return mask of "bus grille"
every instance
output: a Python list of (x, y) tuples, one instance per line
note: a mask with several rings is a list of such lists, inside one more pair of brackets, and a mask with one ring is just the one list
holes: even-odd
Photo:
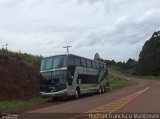
[[(60, 91), (66, 89), (67, 86), (66, 86), (66, 84), (56, 85), (56, 86), (54, 86), (54, 88), (55, 90), (53, 90), (53, 86), (52, 85), (42, 85), (40, 86), (40, 90), (41, 92), (57, 92), (57, 91)], [(52, 90), (53, 90), (53, 91)]]

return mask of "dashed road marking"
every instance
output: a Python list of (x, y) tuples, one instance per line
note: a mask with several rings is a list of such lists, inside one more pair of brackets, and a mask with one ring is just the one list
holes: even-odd
[(103, 113), (110, 114), (121, 108), (128, 103), (143, 93), (149, 89), (151, 88), (149, 87), (146, 88), (135, 93), (129, 95), (125, 97), (114, 101), (108, 104), (101, 106), (89, 111), (76, 116), (69, 118), (72, 119), (87, 119), (89, 118), (89, 114), (94, 113), (99, 113), (97, 112)]

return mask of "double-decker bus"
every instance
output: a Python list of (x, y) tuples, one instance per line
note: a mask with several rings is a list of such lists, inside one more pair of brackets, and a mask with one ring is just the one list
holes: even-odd
[(102, 93), (109, 89), (109, 85), (108, 74), (107, 64), (102, 62), (97, 61), (71, 54), (66, 54), (62, 55), (58, 55), (44, 58), (42, 60), (40, 71), (40, 92), (42, 96), (50, 96), (54, 98), (69, 96), (74, 96), (75, 98), (79, 98), (81, 94), (84, 94), (97, 92)]

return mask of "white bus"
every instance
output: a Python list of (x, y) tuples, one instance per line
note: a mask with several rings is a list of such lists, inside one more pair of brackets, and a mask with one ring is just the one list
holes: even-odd
[(107, 64), (105, 63), (78, 56), (71, 54), (67, 54), (63, 55), (59, 55), (43, 58), (42, 60), (40, 72), (40, 92), (42, 96), (50, 96), (54, 98), (52, 99), (56, 98), (68, 96), (74, 96), (75, 98), (79, 98), (81, 94), (84, 94), (97, 92), (102, 93), (110, 89), (109, 85), (108, 74)]

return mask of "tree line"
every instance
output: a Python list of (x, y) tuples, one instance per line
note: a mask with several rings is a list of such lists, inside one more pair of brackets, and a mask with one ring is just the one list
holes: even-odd
[(96, 53), (94, 59), (100, 61), (107, 63), (108, 65), (113, 67), (113, 66), (119, 70), (123, 72), (125, 72), (136, 75), (149, 76), (160, 76), (160, 31), (156, 31), (158, 32), (154, 32), (150, 39), (146, 41), (144, 45), (143, 46), (142, 50), (140, 51), (139, 58), (140, 59), (136, 60), (130, 58), (126, 61), (128, 62), (120, 62), (122, 61), (117, 62), (113, 60), (109, 60), (100, 58), (100, 57), (99, 53)]

